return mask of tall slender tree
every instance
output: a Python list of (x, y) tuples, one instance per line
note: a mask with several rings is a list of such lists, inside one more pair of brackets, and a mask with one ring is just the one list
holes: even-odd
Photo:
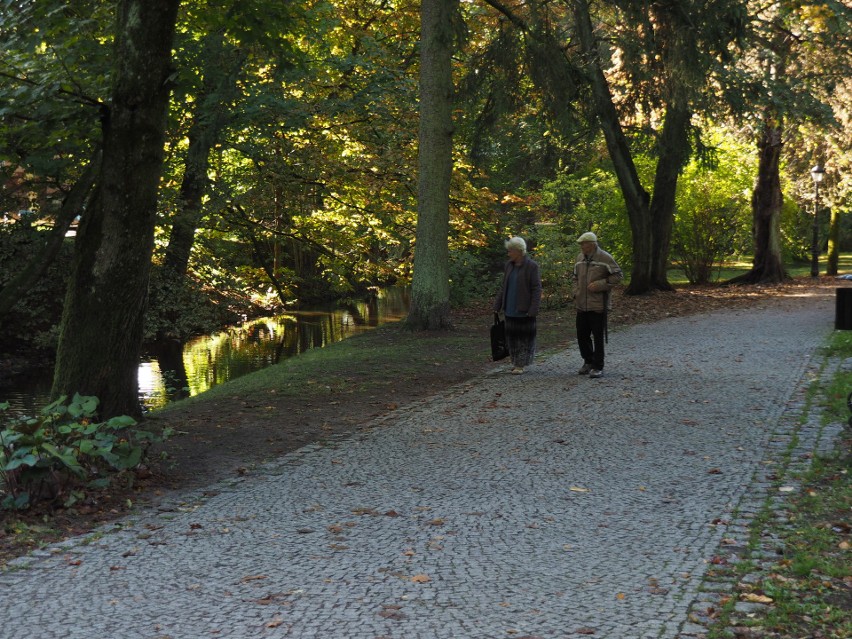
[(454, 23), (459, 4), (458, 0), (424, 0), (421, 5), (420, 108), (418, 171), (418, 214), (410, 310), (406, 322), (409, 327), (417, 329), (446, 329), (451, 327), (449, 293), (449, 194), (453, 166), (452, 149), (454, 128), (452, 118), (454, 88), (452, 74), (452, 55), (454, 44)]
[(178, 198), (178, 210), (174, 217), (164, 260), (167, 276), (178, 284), (186, 274), (196, 230), (203, 216), (203, 199), (207, 192), (209, 180), (210, 155), (215, 145), (221, 141), (222, 131), (228, 120), (230, 106), (237, 96), (238, 88), (237, 80), (246, 54), (228, 43), (220, 29), (204, 35), (202, 39), (202, 90), (194, 98), (183, 177)]

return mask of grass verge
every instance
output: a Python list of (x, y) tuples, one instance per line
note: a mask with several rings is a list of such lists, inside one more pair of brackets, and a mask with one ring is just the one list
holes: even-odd
[[(773, 512), (771, 500), (767, 500), (764, 510), (752, 521), (750, 541), (743, 560), (730, 569), (730, 575), (737, 582), (730, 596), (724, 598), (707, 635), (708, 639), (849, 639), (852, 635), (852, 529), (849, 522), (852, 511), (852, 487), (849, 480), (851, 431), (848, 425), (840, 435), (833, 453), (812, 458), (806, 471), (796, 478), (800, 483), (800, 490), (786, 502), (787, 510), (780, 515)], [(817, 387), (809, 390), (806, 410), (819, 410), (822, 425), (849, 423), (850, 417), (847, 398), (852, 387), (852, 368), (841, 364), (836, 373), (820, 381)], [(843, 362), (852, 358), (852, 333), (834, 332), (824, 354), (832, 360)], [(771, 559), (767, 559), (766, 548), (772, 548)]]

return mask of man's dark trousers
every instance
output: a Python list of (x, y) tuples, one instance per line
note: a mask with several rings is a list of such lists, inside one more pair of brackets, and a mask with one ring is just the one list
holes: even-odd
[(583, 360), (596, 370), (603, 370), (604, 364), (604, 344), (605, 312), (582, 311), (577, 313), (576, 320), (576, 330), (578, 346)]

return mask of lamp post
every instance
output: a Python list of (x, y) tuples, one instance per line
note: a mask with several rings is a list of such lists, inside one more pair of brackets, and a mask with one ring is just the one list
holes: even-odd
[(823, 180), (825, 173), (823, 166), (819, 164), (811, 168), (811, 174), (815, 187), (815, 196), (813, 226), (812, 249), (811, 277), (819, 277), (819, 272), (818, 259), (819, 253), (818, 234), (819, 226), (818, 222), (819, 200), (819, 183)]

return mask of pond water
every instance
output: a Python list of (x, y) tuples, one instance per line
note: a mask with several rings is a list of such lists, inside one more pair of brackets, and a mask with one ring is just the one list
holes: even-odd
[[(261, 318), (183, 343), (177, 342), (156, 344), (143, 353), (138, 371), (140, 400), (145, 410), (154, 410), (181, 398), (196, 395), (224, 382), (261, 369), (314, 348), (320, 348), (384, 324), (401, 320), (407, 315), (409, 300), (408, 290), (403, 288), (382, 289), (372, 299), (321, 309), (293, 311), (272, 317)], [(0, 402), (8, 401), (12, 412), (34, 413), (48, 401), (53, 370), (35, 370), (13, 380), (9, 386), (0, 386)]]

